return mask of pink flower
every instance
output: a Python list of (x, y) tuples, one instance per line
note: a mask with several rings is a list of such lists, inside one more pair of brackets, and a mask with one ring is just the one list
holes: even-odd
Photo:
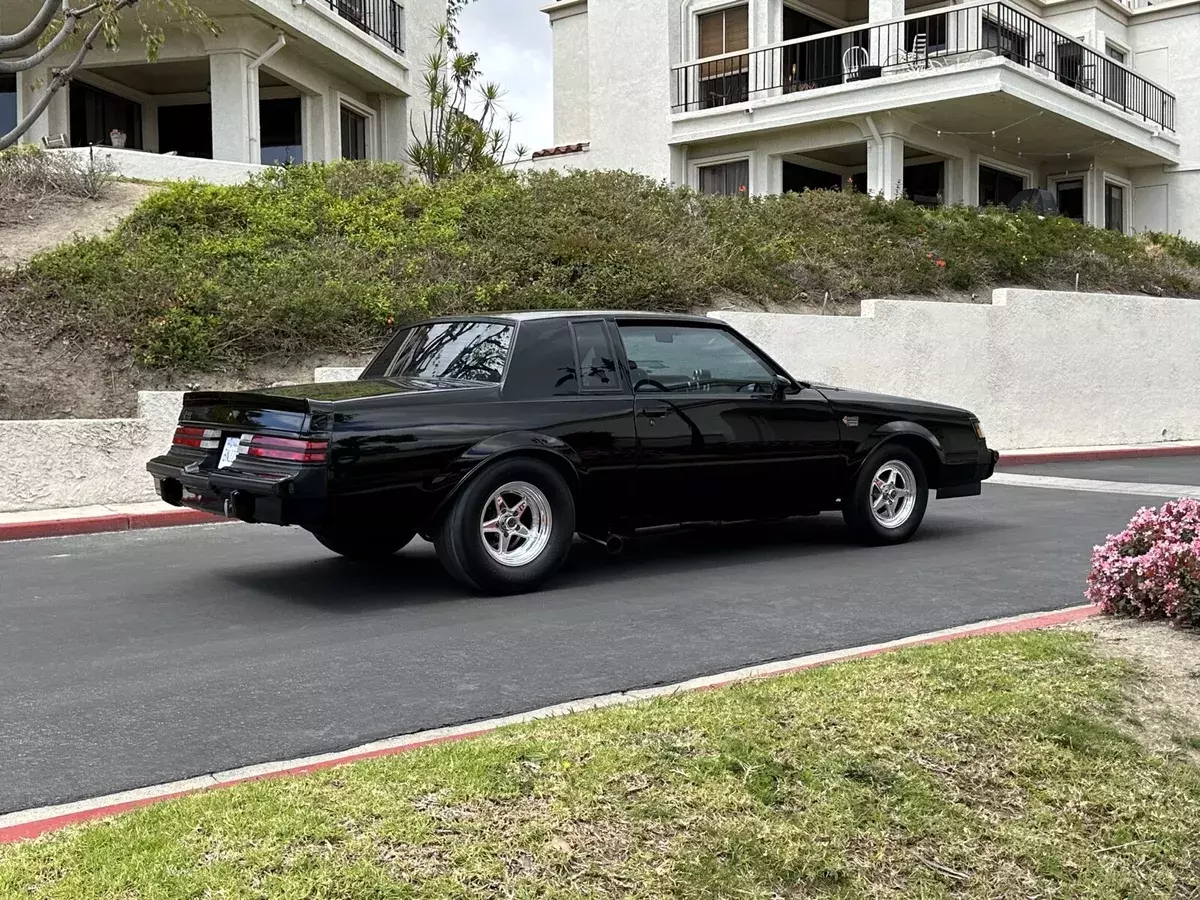
[(1086, 598), (1107, 613), (1145, 618), (1166, 618), (1176, 625), (1200, 626), (1200, 502), (1191, 498), (1167, 502), (1161, 509), (1143, 508), (1138, 511), (1125, 529), (1094, 548)]

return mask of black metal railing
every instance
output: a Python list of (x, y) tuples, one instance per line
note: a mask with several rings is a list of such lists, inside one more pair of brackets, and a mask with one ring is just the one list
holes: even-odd
[(356, 27), (381, 39), (397, 52), (402, 53), (404, 48), (404, 7), (394, 0), (328, 0), (330, 7), (341, 17)]
[(885, 23), (842, 29), (762, 48), (708, 58), (672, 68), (672, 111), (687, 112), (746, 102), (754, 98), (796, 92), (912, 71), (966, 65), (1000, 56), (1174, 132), (1176, 97), (1128, 68), (1005, 2), (994, 2), (927, 12)]

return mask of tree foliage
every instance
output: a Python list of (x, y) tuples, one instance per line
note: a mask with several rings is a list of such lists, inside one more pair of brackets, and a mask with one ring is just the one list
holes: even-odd
[(148, 60), (155, 60), (165, 40), (163, 20), (204, 28), (215, 34), (218, 30), (214, 21), (187, 0), (92, 0), (74, 4), (60, 0), (42, 0), (41, 7), (25, 27), (11, 34), (0, 34), (0, 54), (11, 54), (0, 59), (0, 74), (13, 74), (32, 70), (48, 61), (60, 50), (68, 53), (66, 65), (51, 67), (49, 79), (40, 85), (38, 97), (24, 117), (6, 134), (0, 136), (0, 151), (15, 144), (44, 112), (54, 94), (66, 84), (99, 42), (110, 50), (116, 50), (120, 44), (123, 23), (131, 17), (136, 23)]

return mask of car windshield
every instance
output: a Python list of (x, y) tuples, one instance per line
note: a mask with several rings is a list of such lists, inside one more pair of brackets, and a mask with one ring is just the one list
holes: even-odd
[(369, 377), (404, 377), (461, 380), (499, 384), (503, 379), (513, 329), (511, 325), (492, 322), (445, 322), (417, 326), (398, 333), (365, 374)]

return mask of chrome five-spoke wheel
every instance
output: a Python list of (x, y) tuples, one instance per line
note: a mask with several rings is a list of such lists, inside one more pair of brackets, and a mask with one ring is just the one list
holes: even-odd
[(497, 562), (504, 566), (517, 567), (526, 565), (537, 559), (548, 545), (553, 529), (553, 516), (550, 503), (543, 491), (533, 484), (523, 481), (510, 481), (495, 489), (484, 506), (480, 519), (479, 528), (485, 550)]
[(917, 479), (912, 469), (903, 461), (892, 459), (880, 466), (873, 476), (869, 496), (871, 512), (876, 522), (884, 528), (893, 529), (903, 526), (908, 520), (916, 506)]

